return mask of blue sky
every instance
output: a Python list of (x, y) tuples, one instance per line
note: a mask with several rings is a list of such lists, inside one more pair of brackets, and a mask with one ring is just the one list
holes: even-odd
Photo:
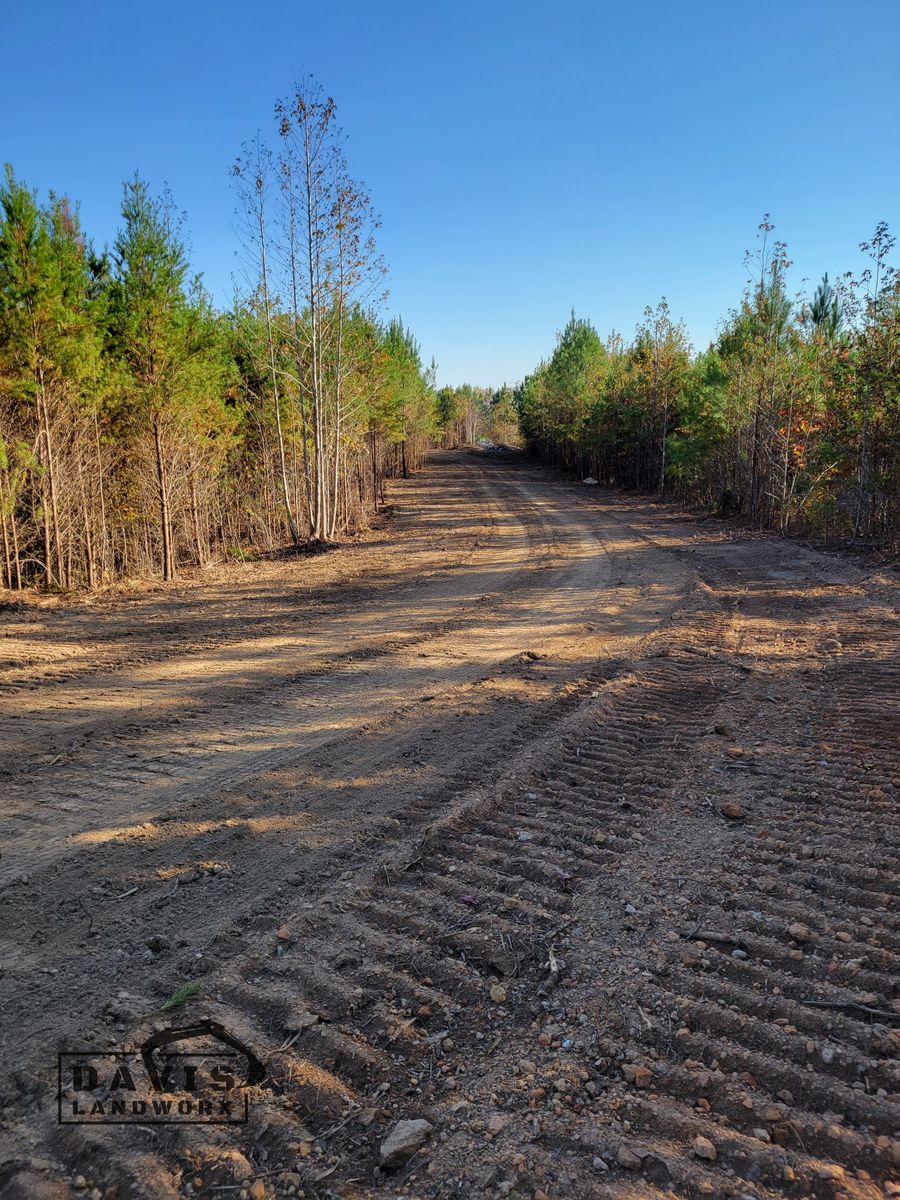
[(0, 61), (0, 153), (33, 188), (57, 190), (79, 201), (85, 230), (101, 245), (115, 237), (122, 180), (138, 169), (156, 187), (167, 181), (186, 216), (194, 262), (220, 304), (231, 298), (236, 236), (228, 171), (244, 139), (272, 130), (272, 106), (300, 71), (312, 71), (338, 103), (352, 172), (366, 181), (382, 218), (381, 245), (391, 270), (389, 309), (409, 322), (443, 383), (514, 381), (548, 353), (572, 306), (606, 334), (612, 327), (630, 336), (644, 308), (664, 294), (698, 346), (704, 346), (744, 285), (743, 257), (766, 210), (789, 245), (795, 286), (860, 265), (856, 247), (882, 218), (900, 234), (900, 0), (734, 4), (726, 0), (645, 0), (644, 4), (493, 2), (416, 3), (188, 2), (64, 4), (51, 0), (5, 12)]

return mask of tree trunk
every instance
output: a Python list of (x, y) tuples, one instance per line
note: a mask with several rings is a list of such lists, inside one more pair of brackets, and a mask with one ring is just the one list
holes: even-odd
[(262, 194), (260, 189), (258, 220), (260, 237), (262, 280), (263, 284), (269, 367), (273, 394), (282, 487), (284, 503), (291, 536), (296, 546), (300, 540), (292, 509), (287, 471), (280, 409), (275, 352), (270, 300), (264, 214)]
[(98, 491), (100, 503), (100, 569), (101, 579), (105, 578), (108, 570), (114, 565), (109, 563), (109, 535), (108, 531), (102, 458), (99, 425), (96, 409), (94, 415), (94, 438), (96, 451)]
[(13, 558), (15, 569), (16, 586), (17, 590), (21, 590), (23, 585), (22, 581), (20, 552), (19, 548), (18, 533), (14, 507), (10, 514), (10, 521), (13, 549)]
[(667, 441), (668, 419), (668, 401), (666, 397), (666, 402), (663, 409), (663, 424), (661, 446), (661, 464), (659, 484), (659, 491), (661, 495), (664, 492), (667, 463)]
[(0, 523), (2, 527), (6, 586), (11, 590), (13, 589), (13, 574), (11, 550), (7, 527), (5, 508), (5, 494), (2, 481), (0, 479)]
[(760, 482), (759, 477), (760, 403), (760, 398), (757, 394), (754, 415), (752, 441), (752, 452), (749, 509), (749, 515), (751, 522), (755, 523), (757, 518)]
[(155, 445), (162, 542), (163, 568), (163, 579), (170, 582), (175, 576), (170, 517), (167, 471), (163, 452), (159, 416), (155, 413), (153, 421), (154, 441)]
[(96, 586), (96, 577), (93, 540), (91, 524), (86, 494), (82, 467), (79, 460), (79, 478), (85, 542), (85, 560), (87, 587), (93, 591)]
[(377, 461), (376, 432), (373, 428), (371, 432), (372, 475), (373, 483), (373, 490), (374, 512), (378, 514), (378, 482)]
[(194, 535), (197, 563), (199, 567), (204, 567), (206, 558), (200, 524), (197, 494), (196, 489), (195, 470), (192, 462), (189, 474), (189, 485), (191, 509), (191, 517)]
[(51, 582), (54, 578), (51, 566), (51, 559), (55, 559), (55, 581), (61, 586), (64, 578), (63, 556), (59, 533), (56, 466), (50, 424), (49, 412), (42, 368), (38, 367), (38, 384), (39, 408), (47, 471), (47, 495), (49, 499), (49, 515), (45, 501), (44, 516), (45, 566), (47, 582)]

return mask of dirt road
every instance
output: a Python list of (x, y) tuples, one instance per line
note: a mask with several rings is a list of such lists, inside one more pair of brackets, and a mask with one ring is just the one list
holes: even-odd
[[(393, 514), (368, 538), (324, 556), (236, 566), (188, 584), (80, 606), (9, 606), (0, 615), (0, 753), (4, 830), (0, 868), (0, 1193), (15, 1197), (500, 1196), (873, 1197), (900, 1194), (900, 1046), (896, 589), (888, 578), (844, 560), (559, 479), (518, 458), (439, 454), (419, 478), (394, 487)], [(269, 1070), (244, 1126), (56, 1126), (56, 1052), (132, 1045), (168, 1022), (159, 1006), (189, 982), (203, 985), (178, 1019), (214, 1018), (257, 1051)], [(421, 1149), (382, 1170), (378, 1150), (397, 1120), (427, 1120)]]

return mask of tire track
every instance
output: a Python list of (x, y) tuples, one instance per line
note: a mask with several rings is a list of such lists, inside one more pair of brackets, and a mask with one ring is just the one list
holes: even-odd
[[(632, 619), (631, 633), (538, 707), (490, 749), (510, 766), (497, 783), (460, 772), (407, 810), (407, 823), (327, 887), (276, 900), (248, 921), (235, 916), (212, 939), (220, 951), (201, 1009), (267, 1053), (270, 1075), (244, 1132), (164, 1134), (151, 1149), (140, 1130), (55, 1132), (43, 1125), (38, 1140), (68, 1165), (91, 1162), (92, 1182), (128, 1197), (220, 1196), (229, 1155), (243, 1154), (268, 1195), (373, 1198), (378, 1196), (714, 1197), (876, 1200), (893, 1193), (899, 1158), (900, 1023), (895, 730), (889, 723), (900, 670), (890, 615), (856, 583), (833, 580), (815, 555), (797, 573), (788, 544), (686, 547), (678, 529), (629, 531), (620, 509), (573, 533), (576, 546), (615, 525), (622, 532), (609, 561), (605, 616), (614, 619), (622, 563), (639, 542), (650, 578), (677, 552), (677, 578), (700, 580), (664, 627)], [(379, 1167), (379, 1145), (402, 1117), (426, 1117), (436, 1128), (430, 1144), (390, 1176)], [(541, 491), (543, 537), (567, 539), (568, 520)], [(151, 1026), (128, 1022), (128, 1037), (137, 1041)], [(722, 815), (725, 800), (739, 807), (737, 818)], [(566, 603), (564, 580), (551, 603)]]
[[(536, 646), (565, 622), (577, 620), (584, 590), (597, 576), (596, 539), (573, 540), (565, 525), (554, 523), (540, 503), (502, 476), (478, 485), (516, 532), (504, 535), (509, 562), (493, 592), (474, 595), (467, 579), (451, 574), (427, 600), (432, 609), (451, 603), (451, 615), (417, 620), (418, 630), (403, 635), (395, 618), (376, 641), (361, 641), (343, 653), (292, 671), (289, 663), (266, 662), (265, 673), (248, 687), (242, 671), (234, 682), (203, 684), (201, 697), (188, 696), (174, 707), (154, 712), (137, 727), (126, 713), (122, 729), (81, 726), (73, 733), (59, 729), (50, 766), (10, 754), (4, 800), (8, 814), (40, 827), (40, 839), (32, 838), (28, 866), (13, 852), (0, 865), (0, 879), (7, 881), (50, 860), (67, 828), (82, 830), (86, 820), (101, 828), (127, 797), (135, 820), (180, 800), (187, 786), (194, 804), (270, 772), (296, 765), (312, 754), (331, 753), (355, 737), (360, 724), (404, 715), (425, 691), (437, 700), (501, 669), (521, 651), (522, 627), (518, 618), (533, 607), (528, 596), (539, 591), (545, 620), (528, 619), (529, 633)], [(48, 838), (47, 815), (34, 808), (36, 801), (54, 812)], [(521, 516), (511, 518), (513, 498)]]
[[(580, 726), (576, 705), (591, 688), (598, 711), (589, 734), (567, 739), (570, 784), (551, 787), (535, 780), (533, 793), (512, 782), (491, 800), (475, 794), (458, 815), (429, 827), (402, 854), (392, 853), (355, 885), (300, 913), (290, 945), (272, 948), (271, 933), (255, 954), (245, 949), (242, 977), (220, 988), (211, 1012), (256, 1044), (288, 1037), (298, 1009), (316, 1018), (291, 1047), (270, 1059), (278, 1097), (265, 1104), (267, 1122), (282, 1114), (267, 1146), (267, 1158), (288, 1160), (300, 1127), (312, 1130), (361, 1187), (360, 1171), (378, 1184), (378, 1145), (385, 1132), (384, 1109), (372, 1122), (362, 1143), (357, 1128), (351, 1141), (329, 1132), (348, 1111), (365, 1112), (383, 1095), (414, 1096), (420, 1105), (452, 1104), (472, 1062), (483, 1052), (484, 1028), (493, 1020), (515, 1027), (514, 1007), (520, 999), (526, 1004), (553, 976), (547, 964), (562, 958), (577, 889), (613, 870), (632, 835), (628, 795), (661, 793), (689, 759), (689, 729), (698, 716), (712, 710), (733, 672), (730, 667), (713, 667), (682, 651), (684, 621), (700, 618), (708, 634), (725, 626), (726, 619), (706, 589), (675, 622), (675, 633), (650, 636), (646, 657), (608, 678), (602, 663), (560, 704)], [(105, 1142), (109, 1176), (138, 1196), (140, 1183)], [(570, 790), (588, 762), (594, 782), (589, 818), (582, 793)], [(323, 1164), (310, 1162), (302, 1174), (311, 1187)], [(215, 1178), (217, 1159), (207, 1166), (207, 1180)], [(507, 994), (498, 1002), (490, 989), (501, 986)], [(160, 1196), (182, 1194), (174, 1184)], [(604, 769), (616, 783), (602, 784)], [(660, 721), (660, 707), (673, 716)]]

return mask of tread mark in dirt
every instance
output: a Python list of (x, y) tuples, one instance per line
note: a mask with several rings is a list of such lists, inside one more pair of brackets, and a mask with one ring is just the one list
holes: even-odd
[[(127, 1144), (78, 1129), (61, 1152), (67, 1162), (91, 1160), (94, 1178), (129, 1197), (214, 1196), (229, 1150), (248, 1155), (269, 1196), (289, 1193), (288, 1170), (309, 1196), (447, 1198), (460, 1196), (643, 1197), (869, 1200), (891, 1195), (900, 1150), (896, 1101), (900, 1057), (895, 789), (900, 781), (888, 717), (900, 670), (885, 624), (838, 597), (816, 599), (822, 635), (844, 649), (825, 660), (794, 656), (816, 697), (796, 716), (777, 705), (781, 677), (753, 655), (769, 623), (771, 596), (739, 594), (741, 574), (757, 550), (739, 547), (728, 571), (703, 570), (708, 584), (662, 635), (648, 638), (628, 669), (599, 671), (555, 710), (572, 716), (562, 749), (464, 807), (460, 816), (437, 823), (294, 914), (287, 939), (271, 928), (247, 938), (238, 976), (218, 980), (208, 1010), (250, 1045), (267, 1046), (276, 1091), (259, 1097), (247, 1136), (229, 1134), (212, 1147), (186, 1134)], [(429, 1150), (388, 1176), (376, 1169), (384, 1132), (401, 1117), (427, 1117), (436, 1127)], [(716, 807), (736, 792), (746, 817), (729, 822)], [(600, 700), (588, 713), (576, 707), (591, 686)]]
[[(279, 1027), (287, 1038), (298, 1009), (317, 1018), (270, 1067), (283, 1090), (279, 1100), (314, 1134), (325, 1134), (343, 1115), (348, 1094), (360, 1107), (371, 1100), (373, 1077), (390, 1084), (390, 1095), (424, 1092), (423, 1079), (431, 1081), (430, 1104), (445, 1107), (465, 1081), (464, 1063), (482, 1050), (485, 1009), (494, 1008), (500, 1024), (526, 1013), (540, 1019), (569, 967), (566, 943), (576, 890), (615, 869), (619, 848), (628, 844), (635, 814), (676, 781), (688, 751), (690, 726), (711, 712), (735, 671), (681, 652), (677, 636), (652, 638), (654, 656), (642, 662), (624, 679), (610, 682), (609, 714), (568, 746), (560, 786), (534, 781), (534, 791), (507, 789), (495, 804), (477, 803), (460, 823), (428, 831), (410, 862), (384, 866), (361, 891), (322, 913), (320, 905), (296, 926), (296, 945), (255, 966), (242, 983), (222, 993), (223, 1013), (241, 1013), (247, 1021), (240, 1035), (270, 1040)], [(373, 1172), (385, 1127), (383, 1115), (374, 1119), (364, 1146), (356, 1135), (350, 1175)], [(708, 636), (727, 621), (707, 595), (699, 601)], [(293, 1135), (287, 1121), (278, 1150), (283, 1154)], [(602, 685), (601, 669), (584, 687)]]

